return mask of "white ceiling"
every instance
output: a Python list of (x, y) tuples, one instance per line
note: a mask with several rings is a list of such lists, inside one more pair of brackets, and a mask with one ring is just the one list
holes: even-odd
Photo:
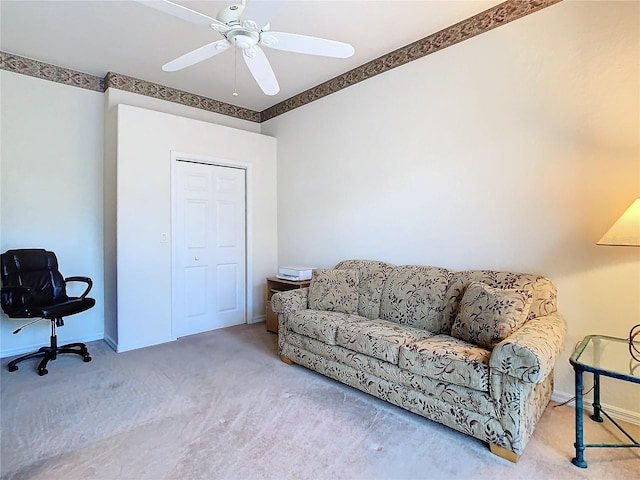
[[(305, 1), (287, 1), (271, 24), (271, 30), (303, 34), (351, 43), (357, 52), (349, 59), (326, 58), (265, 49), (281, 87), (280, 93), (274, 96), (264, 96), (239, 56), (237, 66), (237, 98), (232, 95), (234, 88), (234, 52), (230, 50), (201, 63), (177, 72), (162, 72), (161, 65), (193, 49), (222, 38), (217, 32), (168, 15), (134, 1), (58, 1), (0, 0), (0, 50), (102, 77), (110, 71), (164, 85), (232, 104), (260, 111), (378, 57), (483, 11), (502, 2), (486, 0), (343, 1), (339, 0)], [(175, 1), (214, 18), (222, 7), (235, 2), (215, 1), (179, 1)]]

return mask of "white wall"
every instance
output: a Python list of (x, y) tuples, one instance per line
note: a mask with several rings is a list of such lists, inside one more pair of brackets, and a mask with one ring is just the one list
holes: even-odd
[[(254, 132), (259, 132), (259, 124), (122, 91), (112, 90), (107, 94), (76, 88), (2, 70), (0, 74), (1, 130), (0, 186), (0, 250), (27, 247), (41, 247), (56, 251), (63, 275), (88, 275), (94, 280), (91, 296), (98, 302), (94, 308), (68, 320), (58, 331), (59, 342), (89, 341), (117, 335), (113, 321), (116, 317), (115, 262), (105, 263), (103, 259), (115, 258), (115, 202), (103, 203), (103, 192), (109, 200), (115, 198), (115, 168), (110, 160), (115, 158), (115, 122), (105, 121), (115, 110), (114, 105), (124, 103)], [(0, 356), (5, 357), (34, 350), (48, 342), (49, 326), (45, 321), (36, 324), (15, 335), (11, 333), (23, 322), (9, 319), (3, 313), (0, 318)], [(270, 266), (259, 265), (255, 274), (271, 275), (275, 268), (275, 220), (267, 215), (263, 217), (274, 233), (262, 244), (254, 249), (255, 255), (261, 255)], [(256, 279), (250, 290), (254, 298), (254, 320), (261, 320), (263, 287)], [(275, 202), (275, 192), (270, 190), (268, 204), (272, 207)], [(275, 189), (275, 166), (270, 187)]]
[[(260, 128), (259, 124), (174, 103), (154, 98), (110, 88), (104, 95), (105, 108), (104, 161), (104, 267), (105, 325), (105, 337), (112, 345), (116, 345), (118, 337), (117, 324), (117, 266), (116, 262), (117, 254), (116, 242), (117, 222), (116, 214), (117, 182), (117, 173), (116, 169), (117, 155), (116, 149), (117, 143), (117, 105), (123, 104), (175, 115), (191, 119), (235, 128), (251, 132), (259, 132)], [(271, 243), (276, 241), (275, 235), (265, 243), (265, 247), (257, 250), (258, 254), (275, 255), (271, 253), (278, 247)], [(256, 286), (250, 288), (249, 292), (255, 291), (254, 295), (258, 295)], [(258, 313), (259, 305), (255, 305), (254, 310), (256, 316)]]
[[(556, 370), (556, 398), (573, 396), (573, 373), (567, 359), (582, 336), (595, 333), (624, 337), (640, 317), (640, 249), (596, 246), (598, 239), (640, 192), (639, 2), (564, 2), (359, 84), (264, 123), (262, 131), (278, 138), (278, 262), (326, 267), (348, 258), (373, 258), (400, 264), (425, 264), (457, 269), (490, 268), (545, 274), (558, 285), (560, 310), (569, 323), (569, 339)], [(640, 418), (640, 407), (635, 386), (606, 381), (602, 400), (620, 415)]]
[(248, 281), (248, 315), (250, 320), (258, 321), (263, 319), (265, 277), (274, 273), (277, 264), (276, 159), (276, 143), (274, 138), (233, 128), (126, 105), (113, 105), (117, 115), (117, 197), (104, 200), (117, 205), (117, 337), (109, 339), (121, 351), (171, 340), (171, 242), (160, 243), (160, 232), (171, 232), (171, 152), (177, 152), (239, 162), (249, 166), (248, 205), (250, 212), (248, 227), (252, 240), (248, 247), (251, 276)]
[[(90, 296), (96, 299), (96, 308), (68, 318), (58, 333), (59, 344), (78, 340), (85, 341), (103, 338), (102, 191), (103, 97), (100, 93), (41, 80), (0, 70), (1, 138), (0, 251), (15, 248), (45, 248), (57, 254), (60, 270), (64, 276), (79, 275), (92, 277), (94, 284)], [(0, 356), (4, 357), (33, 350), (49, 342), (50, 326), (46, 321), (31, 326), (14, 336), (11, 332), (25, 322), (11, 319), (2, 314), (0, 321)], [(69, 293), (79, 294), (84, 284), (77, 284)]]

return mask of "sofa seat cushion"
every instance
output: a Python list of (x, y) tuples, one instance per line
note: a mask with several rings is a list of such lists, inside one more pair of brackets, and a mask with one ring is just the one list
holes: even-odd
[(489, 392), (489, 363), (491, 352), (485, 349), (446, 335), (435, 335), (399, 347), (399, 366), (413, 373), (480, 391)]
[(339, 326), (345, 324), (355, 324), (368, 319), (355, 315), (351, 315), (338, 312), (313, 310), (301, 310), (293, 313), (287, 318), (288, 328), (297, 333), (326, 343), (330, 345), (336, 345), (336, 333)]
[(490, 393), (474, 390), (413, 373), (384, 361), (370, 356), (355, 352), (339, 345), (330, 345), (287, 330), (286, 334), (286, 343), (302, 352), (310, 352), (326, 359), (352, 368), (429, 396), (434, 396), (447, 403), (484, 415), (496, 417), (497, 413)]
[(430, 332), (377, 319), (379, 320), (367, 320), (356, 322), (344, 322), (337, 326), (336, 344), (356, 352), (380, 359), (396, 365), (398, 364), (400, 347), (432, 336)]

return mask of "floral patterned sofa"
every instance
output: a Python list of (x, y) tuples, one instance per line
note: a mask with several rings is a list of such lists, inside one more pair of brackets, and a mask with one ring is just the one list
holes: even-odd
[(279, 317), (279, 355), (285, 363), (296, 363), (413, 412), (489, 443), (492, 452), (513, 462), (517, 461), (550, 399), (553, 388), (553, 367), (564, 346), (567, 325), (556, 310), (556, 288), (550, 280), (537, 275), (490, 271), (454, 271), (428, 266), (395, 266), (379, 261), (350, 260), (341, 262), (333, 269), (314, 270), (310, 287), (276, 294), (272, 297), (272, 307)]

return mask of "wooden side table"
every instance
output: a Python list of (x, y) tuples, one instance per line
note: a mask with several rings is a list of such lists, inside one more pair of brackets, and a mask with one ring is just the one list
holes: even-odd
[(272, 310), (271, 303), (271, 299), (272, 295), (279, 292), (308, 287), (310, 284), (310, 280), (296, 281), (282, 279), (275, 277), (268, 277), (266, 284), (266, 330), (273, 333), (278, 333), (278, 315)]

